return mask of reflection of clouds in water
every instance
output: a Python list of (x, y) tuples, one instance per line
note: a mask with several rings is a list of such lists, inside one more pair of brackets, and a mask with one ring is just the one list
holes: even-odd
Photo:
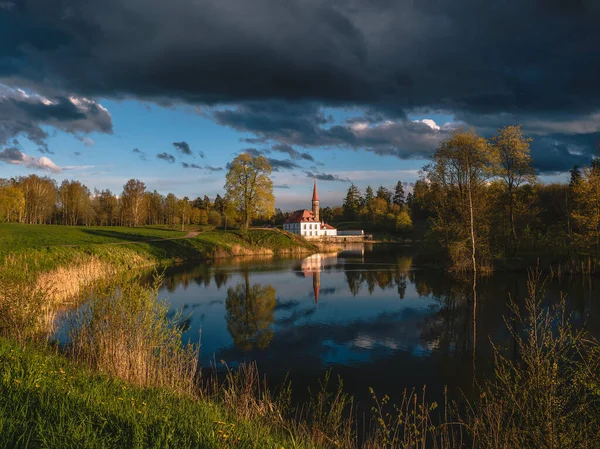
[(277, 302), (275, 308), (276, 311), (288, 311), (300, 305), (300, 302), (295, 300), (291, 300), (287, 301), (277, 300)]
[(370, 350), (377, 347), (380, 347), (392, 350), (396, 350), (400, 348), (396, 340), (390, 338), (376, 339), (370, 335), (360, 334), (353, 340), (349, 342), (349, 346), (355, 348), (362, 350)]
[(306, 309), (298, 311), (294, 311), (289, 317), (283, 318), (276, 321), (276, 324), (280, 326), (289, 326), (294, 324), (301, 319), (309, 317), (314, 314), (316, 310), (313, 308), (309, 309)]

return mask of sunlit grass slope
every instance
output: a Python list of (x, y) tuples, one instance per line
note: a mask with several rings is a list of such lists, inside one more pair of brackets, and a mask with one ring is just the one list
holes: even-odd
[(65, 357), (47, 349), (22, 348), (0, 337), (0, 447), (5, 448), (192, 448), (272, 448), (307, 447), (301, 444), (291, 445), (287, 435), (279, 434), (265, 423), (232, 417), (218, 404), (174, 394), (166, 389), (141, 388), (107, 376), (93, 373), (69, 361)]
[(90, 256), (96, 256), (101, 260), (129, 268), (189, 260), (199, 260), (217, 257), (225, 257), (234, 255), (301, 252), (313, 249), (312, 245), (281, 232), (273, 230), (221, 231), (216, 230), (203, 232), (192, 238), (185, 238), (186, 232), (157, 228), (97, 227), (77, 227), (41, 225), (0, 224), (0, 260), (4, 262), (4, 266), (25, 267), (31, 272), (40, 272), (81, 262)]

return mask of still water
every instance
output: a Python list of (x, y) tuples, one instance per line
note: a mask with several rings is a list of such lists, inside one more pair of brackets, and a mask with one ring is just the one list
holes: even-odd
[[(334, 254), (317, 254), (301, 259), (239, 259), (192, 266), (179, 266), (167, 271), (161, 293), (185, 319), (184, 341), (201, 342), (201, 363), (205, 369), (233, 367), (243, 361), (257, 361), (260, 370), (275, 386), (288, 375), (296, 392), (305, 392), (308, 387), (314, 387), (328, 369), (342, 376), (346, 390), (354, 394), (359, 401), (369, 399), (368, 387), (374, 387), (377, 393), (398, 397), (404, 388), (422, 389), (426, 384), (430, 397), (439, 398), (445, 386), (451, 391), (470, 392), (475, 374), (479, 378), (490, 374), (492, 357), (490, 340), (510, 348), (512, 343), (503, 318), (509, 315), (508, 298), (521, 299), (525, 297), (527, 274), (503, 273), (479, 280), (477, 287), (477, 307), (474, 315), (472, 285), (452, 278), (443, 272), (420, 267), (410, 248), (361, 245)], [(585, 326), (595, 334), (600, 327), (598, 320), (598, 287), (590, 278), (577, 277), (550, 280), (547, 285), (548, 301), (557, 301), (562, 291), (569, 295), (568, 305), (578, 325)]]

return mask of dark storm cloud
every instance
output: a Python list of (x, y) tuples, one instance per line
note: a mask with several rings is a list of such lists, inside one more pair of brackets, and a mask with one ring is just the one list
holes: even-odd
[(267, 158), (268, 161), (271, 166), (273, 171), (280, 171), (281, 169), (288, 170), (299, 168), (301, 167), (296, 163), (291, 160), (283, 160), (272, 158)]
[(203, 168), (208, 171), (215, 172), (223, 171), (224, 169), (223, 167), (219, 167), (215, 166), (205, 165)]
[(255, 148), (245, 148), (247, 149), (243, 149), (240, 153), (247, 153), (254, 157), (261, 156), (265, 156), (263, 155), (267, 154), (271, 152), (267, 150), (259, 150)]
[(41, 126), (50, 126), (75, 136), (88, 146), (94, 142), (83, 135), (93, 132), (112, 134), (112, 118), (106, 109), (93, 101), (82, 98), (70, 97), (57, 97), (47, 98), (28, 94), (23, 91), (10, 88), (0, 84), (0, 144), (5, 144), (17, 136), (22, 135), (38, 145), (41, 152), (50, 153), (46, 141), (50, 134)]
[(513, 110), (595, 110), (600, 98), (598, 51), (600, 4), (591, 0), (573, 2), (522, 0), (508, 0), (499, 5), (494, 2), (459, 1), (366, 1), (346, 0), (323, 2), (317, 0), (281, 2), (262, 0), (250, 3), (240, 0), (175, 1), (144, 0), (88, 2), (49, 0), (14, 6), (3, 32), (10, 37), (2, 46), (4, 60), (2, 75), (5, 79), (16, 80), (95, 95), (124, 96), (208, 104), (279, 98), (287, 100), (313, 99), (329, 104), (357, 104), (392, 111), (420, 107), (432, 109), (486, 111)]
[(201, 166), (197, 164), (190, 164), (183, 162), (182, 163), (182, 167), (185, 168), (192, 168), (201, 170), (205, 170), (211, 172), (217, 172), (222, 171), (225, 169), (222, 167), (218, 167), (207, 165)]
[(561, 135), (552, 135), (535, 138), (531, 145), (532, 164), (541, 174), (553, 174), (563, 172), (569, 169), (575, 165), (582, 166), (589, 165), (592, 159), (599, 154), (595, 149), (598, 142), (600, 142), (600, 132), (595, 134), (579, 135), (575, 136)]
[[(258, 136), (256, 140), (263, 143), (274, 142), (272, 150), (289, 154), (292, 159), (315, 160), (307, 153), (301, 153), (294, 149), (292, 145), (303, 147), (320, 147), (362, 149), (381, 155), (389, 155), (404, 159), (419, 157), (426, 157), (432, 154), (441, 139), (448, 136), (452, 129), (448, 126), (438, 126), (434, 128), (425, 123), (413, 121), (405, 117), (379, 122), (370, 122), (371, 117), (365, 117), (364, 121), (360, 121), (355, 118), (340, 124), (331, 124), (331, 120), (325, 116), (321, 108), (314, 104), (305, 103), (292, 105), (278, 101), (273, 102), (249, 103), (231, 108), (220, 108), (214, 111), (214, 117), (217, 122), (243, 132), (251, 132)], [(254, 154), (264, 154), (265, 150), (250, 149), (245, 151)]]
[(304, 171), (307, 176), (307, 177), (322, 181), (333, 181), (346, 182), (350, 182), (350, 180), (346, 178), (340, 178), (339, 176), (331, 174), (324, 173), (320, 173), (308, 171)]
[(157, 158), (163, 160), (167, 161), (169, 163), (174, 163), (176, 159), (173, 155), (172, 155), (168, 153), (164, 152), (156, 155)]
[(285, 144), (277, 144), (272, 146), (273, 151), (285, 153), (289, 155), (292, 159), (297, 160), (301, 159), (314, 162), (313, 156), (306, 152), (299, 152), (289, 145)]
[(188, 143), (184, 141), (180, 142), (173, 142), (173, 144), (172, 144), (177, 150), (183, 154), (187, 155), (191, 155), (193, 153), (192, 152)]
[(202, 167), (196, 164), (189, 164), (185, 162), (182, 162), (182, 167), (185, 168), (189, 168), (202, 169)]
[[(10, 16), (0, 28), (0, 81), (8, 85), (29, 88), (50, 97), (68, 98), (67, 92), (92, 97), (137, 98), (165, 104), (181, 102), (216, 106), (209, 114), (219, 123), (254, 134), (247, 141), (307, 148), (319, 146), (369, 150), (377, 154), (406, 158), (427, 156), (445, 131), (420, 128), (407, 119), (406, 112), (420, 116), (438, 112), (476, 116), (524, 113), (524, 125), (539, 113), (547, 117), (538, 129), (547, 129), (554, 115), (567, 116), (575, 129), (600, 108), (600, 3), (593, 0), (564, 1), (510, 0), (499, 3), (470, 0), (434, 1), (291, 0), (287, 2), (227, 0), (174, 0), (170, 2), (155, 0), (103, 1), (46, 0), (35, 2), (18, 2), (4, 12)], [(354, 123), (333, 124), (322, 111), (322, 106), (358, 107), (365, 111), (364, 121), (375, 129), (358, 132)], [(18, 131), (33, 139), (45, 139), (42, 128)], [(55, 114), (73, 113), (67, 104), (56, 103)], [(382, 127), (388, 119), (397, 126)], [(31, 115), (39, 111), (20, 111)]]

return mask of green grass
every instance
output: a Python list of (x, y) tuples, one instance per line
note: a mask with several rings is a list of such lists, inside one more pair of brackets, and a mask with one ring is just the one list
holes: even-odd
[(93, 373), (71, 362), (63, 356), (49, 349), (38, 349), (32, 346), (23, 348), (0, 337), (0, 448), (159, 448), (275, 448), (308, 447), (288, 440), (289, 436), (273, 429), (267, 422), (244, 420), (229, 414), (219, 404), (177, 395), (165, 389), (141, 388), (107, 376)]
[(83, 261), (90, 256), (96, 256), (101, 259), (125, 268), (132, 268), (192, 260), (202, 260), (217, 257), (225, 257), (242, 253), (249, 254), (259, 254), (271, 251), (275, 253), (304, 252), (315, 250), (314, 246), (303, 240), (282, 232), (273, 230), (250, 230), (245, 233), (238, 231), (206, 231), (193, 238), (182, 238), (186, 232), (150, 227), (135, 228), (119, 227), (76, 227), (47, 225), (0, 224), (0, 265), (9, 266), (19, 269), (26, 267), (30, 273), (37, 273)]
[(37, 249), (52, 246), (99, 244), (118, 243), (129, 241), (140, 241), (156, 239), (171, 238), (184, 236), (186, 232), (150, 227), (131, 228), (127, 227), (76, 227), (56, 225), (28, 225), (7, 223), (0, 225), (0, 256), (8, 253), (25, 249)]

